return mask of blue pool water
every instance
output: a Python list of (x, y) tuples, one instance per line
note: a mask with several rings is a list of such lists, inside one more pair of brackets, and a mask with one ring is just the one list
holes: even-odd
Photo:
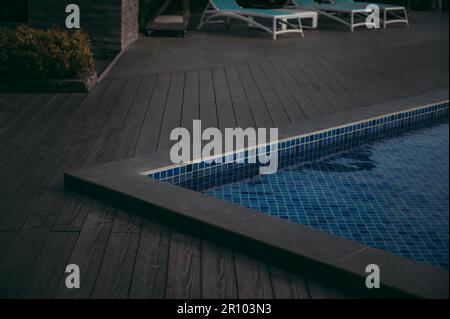
[(234, 164), (237, 174), (228, 174), (222, 179), (207, 177), (216, 182), (206, 189), (197, 189), (207, 195), (237, 204), (296, 223), (300, 223), (335, 235), (353, 240), (448, 270), (448, 218), (449, 208), (448, 197), (449, 149), (448, 120), (442, 119), (411, 130), (398, 129), (383, 135), (352, 143), (317, 153), (307, 161), (301, 156), (280, 160), (281, 168), (277, 173), (269, 175), (257, 175), (254, 165)]

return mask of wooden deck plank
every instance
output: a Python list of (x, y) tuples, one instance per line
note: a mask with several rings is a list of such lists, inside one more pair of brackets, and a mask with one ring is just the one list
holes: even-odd
[(286, 112), (290, 121), (296, 121), (301, 120), (306, 118), (301, 109), (292, 96), (291, 93), (280, 78), (275, 70), (274, 70), (272, 62), (262, 62), (261, 65), (263, 71), (267, 77), (270, 80), (276, 94), (283, 105)]
[[(71, 120), (75, 121), (72, 116), (77, 110), (76, 105), (80, 105), (80, 101), (75, 99), (66, 99), (61, 106), (59, 103), (61, 98), (67, 97), (67, 95), (59, 95), (52, 103), (57, 109), (54, 122), (49, 121), (46, 126), (44, 122), (39, 124), (38, 128), (33, 129), (39, 131), (43, 131), (39, 133), (31, 133), (40, 137), (40, 142), (36, 147), (32, 148), (32, 153), (24, 159), (33, 164), (20, 167), (21, 178), (16, 178), (10, 185), (10, 190), (14, 190), (18, 193), (3, 206), (3, 213), (0, 222), (1, 227), (5, 229), (18, 229), (23, 224), (32, 208), (44, 191), (44, 186), (48, 184), (52, 178), (55, 170), (61, 163), (62, 153), (58, 146), (66, 145), (67, 141), (61, 132), (70, 132), (67, 128), (67, 121)], [(74, 131), (79, 128), (81, 124), (77, 123), (73, 127)], [(42, 116), (51, 118), (47, 110)], [(50, 154), (53, 154), (50, 161), (45, 158)], [(15, 215), (13, 219), (7, 217), (11, 214)]]
[(406, 50), (406, 52), (401, 52), (399, 49), (398, 52), (402, 54), (402, 58), (405, 54), (407, 56), (415, 55), (416, 60), (414, 62), (420, 61), (421, 63), (422, 69), (442, 69), (447, 64), (448, 48), (446, 53), (442, 52), (433, 48), (427, 50), (423, 50), (422, 46), (416, 46), (410, 50)]
[(27, 106), (29, 103), (33, 103), (33, 100), (37, 98), (37, 96), (30, 93), (25, 93), (27, 94), (21, 94), (16, 98), (9, 103), (5, 105), (0, 113), (0, 127), (2, 127), (7, 123), (11, 121), (21, 110), (22, 108)]
[(200, 109), (199, 86), (199, 74), (197, 70), (187, 71), (186, 74), (185, 84), (184, 91), (183, 106), (181, 120), (181, 127), (187, 128), (192, 135), (192, 126), (193, 120), (200, 118)]
[(314, 82), (315, 86), (323, 95), (327, 100), (330, 105), (337, 111), (341, 111), (346, 110), (351, 108), (351, 104), (346, 104), (344, 99), (342, 99), (339, 89), (337, 92), (328, 84), (330, 78), (321, 69), (317, 68), (317, 66), (310, 57), (306, 57), (305, 59), (301, 59), (298, 63), (302, 68), (308, 72), (310, 77), (314, 78)]
[(342, 77), (340, 77), (338, 72), (325, 61), (319, 57), (311, 57), (310, 63), (315, 65), (315, 70), (321, 74), (323, 79), (328, 85), (343, 101), (349, 108), (353, 108), (362, 106), (367, 104), (364, 98), (360, 98), (360, 94), (356, 94), (352, 91), (356, 88), (354, 88), (349, 81)]
[[(267, 108), (266, 104), (264, 103), (264, 99), (252, 75), (248, 66), (237, 66), (236, 69), (239, 75), (242, 84), (242, 88), (245, 92), (252, 115), (255, 122), (256, 127), (262, 127), (269, 128), (274, 126), (274, 122), (270, 113)], [(230, 71), (230, 77), (229, 82), (235, 79)], [(239, 121), (241, 117), (237, 116), (237, 120)]]
[(177, 72), (172, 75), (171, 83), (169, 89), (167, 101), (165, 106), (164, 115), (162, 121), (157, 150), (165, 150), (170, 149), (170, 147), (174, 142), (170, 140), (170, 134), (173, 129), (180, 126), (181, 120), (183, 100), (184, 90), (185, 76), (185, 72)]
[[(153, 93), (156, 81), (156, 76), (151, 75), (144, 77), (140, 84), (133, 102), (131, 106), (124, 124), (120, 132), (113, 154), (113, 159), (116, 160), (128, 158), (134, 156), (139, 135), (146, 113), (147, 113), (150, 100)], [(140, 232), (142, 224), (142, 218), (121, 210), (118, 210), (113, 225), (113, 232)]]
[(88, 202), (81, 208), (90, 211), (85, 221), (85, 225), (81, 230), (79, 237), (72, 252), (68, 262), (79, 266), (81, 280), (79, 289), (68, 289), (65, 285), (65, 276), (62, 277), (55, 295), (56, 298), (91, 298), (94, 290), (100, 267), (101, 266), (112, 228), (113, 216), (111, 212), (111, 208), (95, 202)]
[(0, 113), (2, 112), (4, 108), (8, 106), (11, 102), (17, 99), (20, 95), (20, 93), (4, 92), (0, 92)]
[[(436, 50), (430, 50), (422, 47), (418, 47), (417, 46), (416, 51), (419, 55), (420, 59), (428, 59), (429, 63), (429, 67), (438, 70), (442, 71), (442, 69), (444, 69), (448, 67), (448, 59), (449, 53), (447, 47), (445, 53), (440, 53), (440, 51), (442, 51), (441, 47), (438, 51)], [(440, 77), (444, 77), (448, 78), (448, 73), (443, 72), (439, 72)]]
[[(383, 70), (380, 66), (380, 61), (376, 57), (367, 54), (363, 56), (353, 54), (349, 56), (338, 52), (337, 55), (342, 66), (350, 71), (349, 76), (353, 78), (357, 81), (361, 81), (364, 86), (365, 90), (369, 91), (373, 99), (372, 103), (376, 103), (383, 100), (391, 100), (407, 94), (404, 90), (405, 89), (400, 87), (396, 81), (392, 81), (392, 77), (388, 75), (393, 71), (389, 70)], [(382, 71), (385, 75), (381, 75)]]
[(308, 283), (308, 289), (312, 298), (315, 299), (345, 299), (346, 295), (339, 291), (335, 289), (313, 280), (309, 280)]
[[(73, 130), (79, 130), (79, 133), (73, 133), (70, 128), (65, 137), (67, 139), (65, 147), (63, 147), (65, 170), (75, 169), (83, 166), (91, 150), (92, 146), (96, 141), (98, 135), (113, 109), (116, 105), (113, 100), (117, 98), (124, 88), (125, 82), (121, 80), (119, 81), (113, 81), (107, 85), (106, 91), (86, 100), (81, 110), (87, 109), (88, 114), (83, 113), (78, 119), (78, 127)], [(76, 193), (68, 192), (54, 204), (60, 209), (52, 226), (52, 231), (80, 231), (84, 222), (85, 210), (79, 209), (82, 205), (84, 197)], [(56, 176), (58, 182), (63, 176)]]
[(306, 280), (299, 275), (290, 273), (282, 270), (278, 268), (270, 266), (269, 269), (274, 292), (274, 298), (281, 299), (310, 299), (311, 297), (308, 289)]
[[(375, 103), (383, 98), (382, 92), (375, 92), (372, 87), (368, 86), (365, 78), (361, 78), (354, 73), (356, 73), (354, 69), (348, 66), (346, 60), (351, 58), (350, 57), (339, 54), (339, 52), (332, 52), (326, 54), (326, 58), (323, 58), (323, 62), (327, 61), (325, 62), (330, 66), (330, 70), (336, 70), (335, 75), (339, 75), (340, 79), (338, 80), (346, 81), (350, 81), (355, 88), (358, 88), (354, 92), (358, 97), (364, 101), (363, 104), (368, 105)], [(357, 63), (352, 61), (351, 64), (355, 64), (359, 68), (362, 63)], [(371, 74), (366, 72), (364, 77), (367, 77)]]
[[(25, 221), (30, 211), (42, 194), (44, 190), (43, 186), (47, 185), (50, 180), (58, 162), (48, 162), (44, 154), (51, 152), (54, 143), (60, 138), (61, 132), (65, 130), (65, 124), (73, 115), (76, 106), (79, 102), (75, 101), (55, 99), (53, 102), (55, 107), (59, 108), (55, 113), (54, 122), (50, 121), (46, 126), (44, 121), (35, 128), (36, 132), (31, 134), (40, 136), (40, 142), (37, 147), (34, 147), (32, 152), (22, 162), (30, 164), (19, 166), (18, 170), (12, 170), (11, 174), (4, 174), (7, 185), (2, 191), (5, 203), (0, 212), (0, 229), (7, 230), (19, 230)], [(18, 163), (22, 163), (20, 159), (17, 159)], [(60, 96), (61, 99), (65, 99), (65, 96)], [(62, 105), (58, 104), (62, 101)], [(30, 136), (29, 140), (33, 140)], [(16, 173), (20, 170), (20, 174)]]
[(171, 77), (170, 74), (162, 74), (157, 76), (154, 92), (150, 101), (149, 107), (143, 122), (137, 146), (136, 147), (136, 155), (138, 156), (149, 152), (152, 150), (156, 150), (158, 142), (158, 138), (164, 113), (164, 109), (168, 95)]
[(214, 68), (212, 71), (213, 75), (213, 79), (215, 94), (216, 103), (217, 109), (217, 113), (219, 128), (235, 128), (236, 119), (231, 97), (227, 81), (225, 75), (225, 70), (222, 68)]
[(273, 121), (276, 126), (289, 122), (289, 118), (284, 108), (278, 98), (275, 92), (270, 83), (263, 72), (261, 68), (258, 64), (250, 64), (249, 68), (258, 87), (260, 91), (261, 95)]
[[(396, 91), (389, 98), (401, 95), (407, 95), (414, 91), (418, 94), (425, 92), (423, 85), (418, 84), (413, 77), (405, 83), (405, 80), (409, 78), (411, 70), (403, 56), (400, 58), (392, 53), (383, 55), (379, 54), (374, 58), (374, 63), (371, 64), (377, 67), (373, 77), (375, 79), (384, 79), (382, 88), (386, 91), (387, 85), (385, 84), (391, 84), (388, 86)], [(391, 81), (395, 72), (395, 81)], [(384, 68), (379, 68), (380, 64), (384, 66)]]
[(350, 91), (355, 102), (358, 105), (364, 106), (365, 105), (370, 105), (373, 101), (373, 97), (368, 94), (362, 87), (359, 82), (355, 81), (351, 77), (347, 76), (340, 70), (336, 62), (334, 63), (324, 55), (319, 55), (315, 57), (316, 62), (325, 70), (334, 78), (337, 83), (339, 83), (349, 91)]
[[(3, 296), (14, 296), (18, 293), (23, 281), (47, 236), (58, 214), (65, 212), (65, 208), (79, 207), (81, 203), (76, 201), (71, 201), (72, 197), (62, 195), (63, 191), (59, 188), (55, 189), (50, 186), (36, 205), (31, 211), (24, 229), (17, 233), (15, 240), (0, 263), (0, 286), (4, 287)], [(102, 116), (109, 114), (97, 104), (98, 93), (106, 87), (110, 90), (117, 90), (114, 86), (104, 83), (95, 88), (93, 95), (80, 105), (75, 116), (66, 124), (64, 133), (53, 150), (58, 153), (48, 155), (54, 160), (58, 157), (60, 165), (53, 178), (52, 185), (60, 185), (64, 170), (77, 167), (87, 156), (87, 148), (92, 145), (95, 139), (91, 139), (98, 131), (92, 127), (86, 130), (88, 124), (100, 124)], [(105, 103), (104, 107), (110, 104)], [(73, 134), (79, 130), (78, 134)]]
[[(391, 56), (386, 57), (386, 64), (389, 65), (401, 75), (401, 79), (400, 82), (409, 89), (417, 91), (419, 93), (423, 93), (431, 91), (437, 87), (441, 85), (438, 80), (433, 73), (435, 72), (428, 70), (424, 64), (422, 68), (415, 69), (407, 68), (398, 65), (398, 60)], [(415, 51), (409, 51), (402, 55), (402, 60), (407, 64), (413, 64), (418, 62), (416, 61), (422, 61), (420, 62), (426, 64)], [(414, 80), (413, 83), (411, 79), (416, 79), (419, 77), (420, 81)]]
[(214, 89), (213, 78), (211, 69), (203, 69), (199, 71), (199, 84), (200, 96), (199, 94), (200, 102), (200, 117), (203, 129), (210, 127), (217, 127), (217, 112), (216, 99)]
[(15, 231), (0, 231), (0, 262), (6, 253), (8, 249), (14, 240), (17, 235)]
[[(272, 121), (263, 103), (255, 84), (251, 79), (250, 73), (243, 70), (239, 72), (237, 68), (233, 67), (226, 67), (225, 69), (227, 81), (230, 92), (235, 114), (236, 122), (238, 126), (244, 129), (256, 125), (256, 127), (271, 127)], [(262, 110), (259, 113), (258, 110)]]
[(154, 92), (156, 83), (157, 77), (153, 75), (144, 76), (138, 87), (124, 124), (120, 131), (119, 137), (114, 150), (113, 158), (117, 160), (132, 157), (135, 153), (136, 144), (139, 138), (140, 129), (143, 125), (144, 120), (149, 108), (149, 104)]
[(139, 246), (132, 278), (129, 297), (132, 298), (164, 298), (166, 293), (166, 282), (168, 267), (169, 253), (170, 231), (169, 229), (145, 220), (140, 237)]
[(297, 84), (296, 81), (288, 71), (286, 67), (282, 61), (276, 60), (277, 61), (272, 61), (272, 63), (282, 79), (283, 79), (285, 84), (289, 89), (291, 93), (302, 110), (306, 118), (320, 116), (320, 111), (315, 105), (311, 99), (306, 93), (305, 88), (301, 84)]
[(201, 255), (200, 241), (199, 239), (182, 233), (172, 233), (170, 243), (170, 248), (166, 287), (166, 298), (183, 299), (199, 298), (202, 296), (201, 289)]
[(328, 101), (315, 86), (310, 80), (305, 84), (301, 77), (305, 74), (302, 69), (299, 68), (296, 64), (289, 60), (284, 60), (284, 64), (289, 73), (292, 77), (297, 83), (297, 84), (301, 86), (319, 111), (321, 115), (328, 114), (335, 112), (335, 111)]
[(38, 256), (28, 274), (20, 291), (18, 296), (21, 298), (53, 298), (59, 283), (59, 279), (65, 274), (65, 270), (72, 250), (78, 237), (78, 232), (51, 232), (42, 247), (41, 253)]
[(238, 293), (239, 298), (244, 299), (265, 299), (274, 297), (273, 290), (267, 265), (238, 253), (235, 253), (235, 265), (237, 281)]
[(132, 213), (119, 209), (117, 209), (114, 220), (112, 232), (115, 233), (140, 233), (142, 227), (143, 221), (142, 217), (136, 215)]
[(115, 299), (120, 298), (127, 298), (129, 293), (135, 257), (137, 250), (139, 234), (133, 233), (111, 233), (108, 244), (96, 282), (93, 294), (93, 298), (111, 298)]
[[(77, 243), (72, 256), (77, 256), (81, 259), (86, 258), (79, 249), (85, 245), (84, 240), (105, 230), (107, 231), (103, 236), (97, 237), (97, 241), (91, 244), (102, 248), (107, 247), (102, 264), (94, 264), (93, 272), (97, 271), (99, 273), (98, 278), (89, 278), (89, 283), (88, 287), (83, 294), (91, 295), (96, 298), (101, 298), (106, 296), (120, 298), (124, 298), (128, 296), (137, 248), (139, 237), (139, 233), (133, 232), (112, 232), (112, 221), (116, 214), (116, 210), (110, 206), (104, 211), (106, 222), (98, 224), (91, 220), (89, 216), (97, 214), (96, 210), (87, 205), (80, 210), (86, 212), (77, 215), (82, 218), (86, 215), (86, 220), (83, 226), (82, 231), (86, 229), (93, 233), (84, 237), (80, 235), (80, 239)], [(136, 99), (130, 98), (130, 94), (134, 98), (138, 88), (141, 83), (141, 79), (127, 81), (123, 90), (120, 94), (114, 108), (110, 113), (100, 133), (88, 158), (96, 162), (113, 159), (117, 151), (116, 149), (118, 137), (114, 130), (115, 126), (122, 128), (127, 125), (127, 119), (132, 123), (135, 117), (130, 115), (130, 109)], [(118, 276), (115, 281), (110, 280), (111, 276)], [(57, 295), (65, 296), (63, 291)], [(82, 297), (81, 292), (75, 296)], [(143, 110), (147, 110), (144, 102)], [(94, 224), (94, 228), (90, 228), (90, 224)], [(136, 249), (132, 249), (129, 247), (135, 247)], [(135, 141), (137, 144), (137, 137)]]
[[(19, 134), (23, 133), (23, 128), (25, 128), (32, 122), (34, 117), (42, 111), (42, 105), (43, 107), (54, 94), (38, 94), (34, 99), (22, 106), (17, 106), (20, 110), (15, 117), (8, 120), (4, 125), (0, 127), (0, 144), (2, 148), (5, 142), (10, 142), (11, 139), (16, 137)], [(9, 102), (13, 104), (13, 101)]]
[(133, 102), (138, 87), (142, 80), (141, 78), (134, 78), (127, 81), (123, 90), (115, 102), (115, 107), (109, 115), (108, 121), (102, 129), (92, 149), (86, 162), (86, 165), (91, 165), (103, 163), (112, 160), (117, 141)]
[[(18, 127), (16, 132), (11, 135), (6, 133), (1, 142), (2, 153), (0, 155), (0, 161), (5, 164), (0, 169), (2, 176), (13, 167), (25, 161), (30, 153), (32, 153), (38, 144), (46, 134), (53, 123), (52, 120), (58, 119), (58, 115), (61, 116), (61, 108), (63, 108), (62, 103), (66, 108), (69, 103), (68, 99), (69, 95), (66, 94), (62, 95), (54, 95), (43, 104), (39, 104), (40, 113), (38, 111), (39, 116), (31, 116), (25, 124)], [(41, 99), (38, 98), (33, 101), (39, 103)], [(56, 112), (59, 108), (60, 112)]]
[(203, 240), (202, 243), (202, 249), (201, 253), (202, 263), (202, 297), (209, 299), (223, 299), (236, 298), (238, 297), (237, 290), (237, 285), (233, 255), (232, 251)]

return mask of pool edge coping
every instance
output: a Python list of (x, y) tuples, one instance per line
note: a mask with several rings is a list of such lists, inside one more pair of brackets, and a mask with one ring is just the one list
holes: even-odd
[[(320, 264), (335, 269), (341, 274), (353, 276), (359, 280), (366, 278), (365, 265), (376, 262), (381, 268), (382, 284), (411, 296), (429, 298), (448, 298), (448, 272), (425, 264), (317, 230), (256, 212), (250, 209), (209, 197), (200, 193), (149, 178), (141, 173), (156, 168), (173, 165), (168, 151), (152, 153), (144, 156), (81, 169), (65, 173), (64, 177), (65, 187), (119, 206), (125, 206), (133, 211), (141, 210), (145, 213), (150, 207), (162, 208), (168, 216), (158, 213), (147, 217), (185, 228), (189, 226), (200, 231), (193, 233), (199, 236), (210, 231), (221, 231), (223, 239), (228, 238), (242, 244), (246, 241), (286, 256), (295, 262), (299, 260)], [(302, 135), (387, 115), (448, 101), (448, 89), (417, 96), (381, 103), (323, 117), (295, 122), (280, 127), (280, 139)], [(175, 195), (179, 200), (173, 201)]]

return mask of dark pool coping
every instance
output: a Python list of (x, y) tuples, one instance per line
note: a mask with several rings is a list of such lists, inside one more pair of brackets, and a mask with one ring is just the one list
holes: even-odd
[[(193, 234), (245, 252), (269, 262), (294, 270), (320, 277), (327, 281), (362, 293), (362, 296), (380, 296), (438, 298), (448, 298), (449, 277), (446, 271), (349, 240), (338, 237), (298, 224), (260, 213), (250, 209), (207, 196), (191, 190), (152, 179), (141, 173), (162, 167), (172, 165), (168, 151), (154, 153), (144, 156), (81, 169), (65, 173), (65, 187), (142, 215), (151, 219), (172, 225)], [(301, 135), (389, 114), (448, 101), (449, 93), (449, 89), (365, 107), (324, 117), (297, 122), (279, 128), (279, 139)], [(381, 270), (381, 289), (365, 289), (366, 266), (373, 263), (379, 265)]]

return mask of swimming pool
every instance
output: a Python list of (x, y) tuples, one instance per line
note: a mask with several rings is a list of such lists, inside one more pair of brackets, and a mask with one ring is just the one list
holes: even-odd
[(203, 190), (205, 194), (294, 222), (310, 226), (335, 235), (353, 240), (436, 266), (448, 269), (448, 124), (437, 124), (436, 126), (419, 129), (406, 133), (391, 133), (389, 137), (344, 150), (337, 150), (338, 154), (321, 157), (319, 152), (314, 160), (302, 161), (299, 155), (297, 163), (290, 164), (272, 175), (258, 175), (238, 181), (224, 181), (224, 184)]
[[(286, 124), (279, 127), (279, 140), (273, 144), (241, 149), (231, 153), (219, 154), (215, 163), (198, 158), (186, 163), (174, 164), (168, 152), (157, 152), (134, 158), (78, 169), (64, 174), (65, 187), (158, 222), (166, 224), (193, 235), (207, 239), (283, 268), (316, 276), (368, 296), (411, 296), (429, 298), (448, 297), (448, 90), (443, 90), (355, 109), (329, 116)], [(270, 151), (276, 145), (280, 167), (278, 174), (259, 176), (259, 164), (252, 164), (251, 158)], [(367, 275), (367, 265), (377, 264), (382, 270), (382, 289), (368, 291), (364, 283)], [(236, 159), (245, 159), (244, 163), (236, 163)]]
[(189, 178), (180, 179), (167, 177), (169, 182), (236, 204), (267, 214), (315, 228), (337, 236), (349, 239), (448, 270), (448, 159), (448, 122), (446, 113), (416, 121), (407, 121), (397, 125), (379, 123), (380, 129), (369, 128), (365, 134), (345, 137), (329, 144), (315, 147), (301, 146), (289, 152), (283, 151), (287, 146), (281, 146), (279, 169), (275, 174), (259, 175), (258, 164), (245, 164), (229, 163), (215, 170), (201, 171), (202, 165), (186, 170), (186, 174), (192, 173)]

